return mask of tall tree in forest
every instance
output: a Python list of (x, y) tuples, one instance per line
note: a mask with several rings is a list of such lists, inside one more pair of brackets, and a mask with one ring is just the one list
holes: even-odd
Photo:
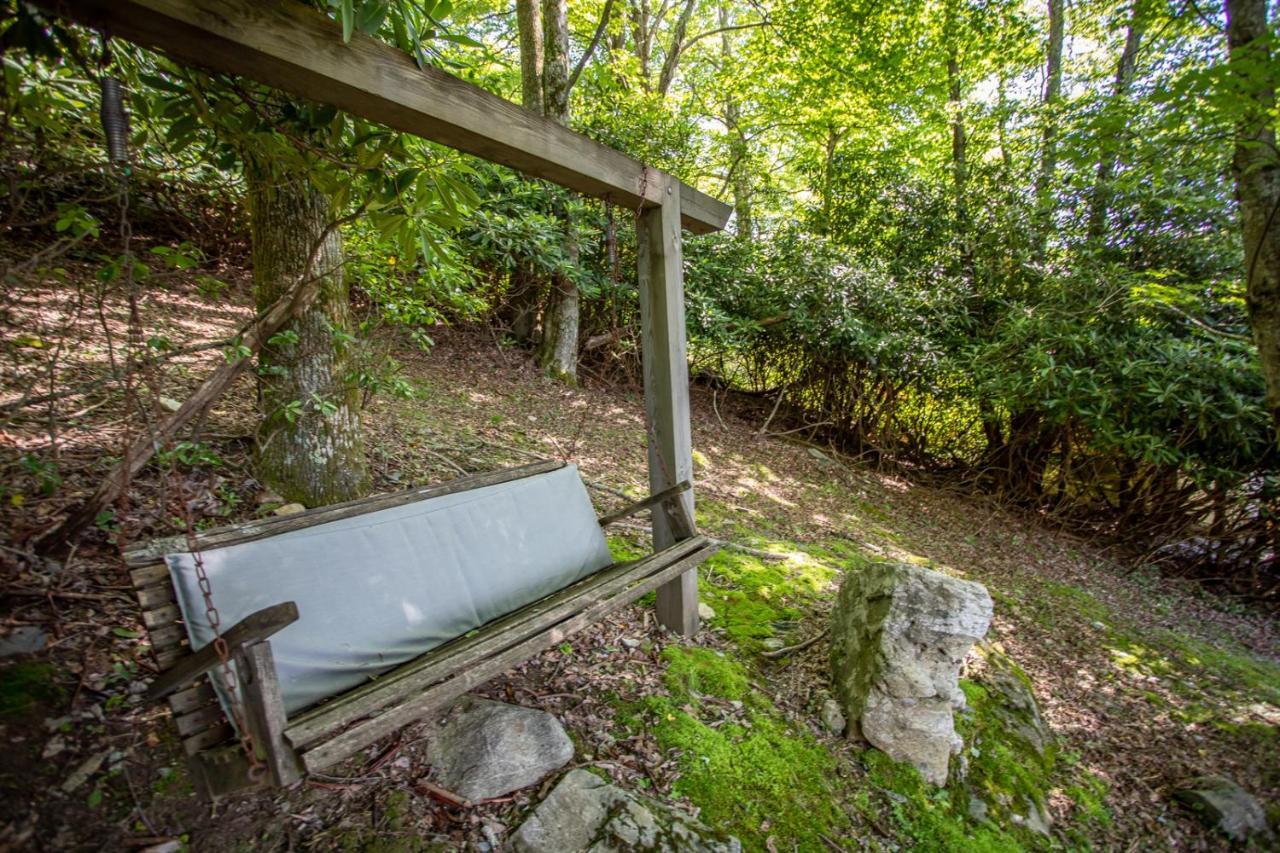
[[(521, 102), (523, 107), (541, 115), (543, 111), (544, 36), (540, 0), (518, 0), (516, 5), (521, 77)], [(527, 343), (533, 341), (543, 287), (532, 263), (526, 259), (517, 262), (509, 275), (508, 295), (502, 319), (515, 340)]]
[[(1125, 41), (1117, 66), (1111, 98), (1113, 104), (1119, 106), (1128, 97), (1137, 69), (1137, 61), (1146, 22), (1143, 8), (1144, 0), (1133, 0), (1130, 9)], [(1111, 186), (1119, 157), (1117, 148), (1104, 142), (1101, 146), (1101, 152), (1096, 171), (1096, 178), (1089, 204), (1088, 237), (1097, 242), (1103, 239), (1107, 230), (1108, 208), (1112, 194)]]
[(1241, 221), (1249, 318), (1267, 386), (1267, 401), (1280, 441), (1280, 156), (1277, 152), (1275, 54), (1271, 51), (1276, 33), (1267, 18), (1267, 0), (1226, 0), (1229, 69), (1240, 106), (1233, 166)]
[(264, 414), (258, 436), (258, 478), (285, 499), (313, 506), (348, 500), (366, 493), (370, 483), (362, 440), (359, 390), (350, 379), (352, 343), (348, 288), (342, 265), (342, 242), (328, 199), (304, 177), (289, 174), (275, 164), (251, 161), (246, 164), (255, 304), (260, 310), (270, 305), (306, 278), (318, 277), (321, 285), (316, 302), (271, 339), (260, 360), (260, 398)]
[[(723, 119), (728, 139), (729, 171), (729, 182), (733, 199), (736, 233), (739, 238), (750, 240), (754, 233), (754, 218), (752, 202), (751, 169), (747, 140), (741, 121), (741, 108), (737, 94), (731, 87), (725, 87)], [(721, 41), (721, 60), (725, 67), (731, 65), (734, 59), (731, 29), (734, 25), (729, 2), (721, 2), (718, 12)]]
[(1049, 232), (1052, 227), (1054, 204), (1053, 180), (1057, 165), (1058, 124), (1059, 120), (1057, 113), (1061, 96), (1063, 47), (1065, 30), (1065, 0), (1048, 0), (1048, 38), (1046, 50), (1046, 73), (1043, 97), (1043, 116), (1040, 158), (1035, 184), (1035, 218), (1033, 240), (1033, 258), (1038, 263), (1044, 262)]
[[(538, 353), (539, 364), (548, 374), (569, 382), (576, 382), (580, 309), (580, 295), (576, 284), (565, 272), (557, 272), (553, 277), (550, 295), (543, 314), (543, 334)], [(544, 53), (542, 82), (544, 114), (558, 123), (567, 125), (569, 118), (569, 99), (571, 84), (569, 61), (569, 38), (567, 14), (567, 0), (546, 0), (543, 7)], [(576, 265), (579, 255), (578, 240), (574, 223), (567, 204), (560, 200), (556, 213), (564, 228), (564, 256), (569, 265)]]

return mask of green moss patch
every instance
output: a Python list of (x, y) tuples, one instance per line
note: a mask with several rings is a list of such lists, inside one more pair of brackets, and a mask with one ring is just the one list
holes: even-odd
[(65, 690), (57, 681), (57, 670), (47, 663), (23, 662), (0, 669), (0, 719), (27, 715), (44, 706), (54, 705), (65, 699)]
[(683, 702), (707, 695), (730, 700), (741, 700), (746, 696), (749, 688), (749, 680), (742, 666), (713, 650), (707, 648), (671, 646), (663, 651), (662, 659), (668, 664), (663, 679), (673, 699)]
[(698, 647), (669, 647), (662, 656), (668, 667), (663, 677), (671, 695), (650, 697), (622, 707), (616, 719), (620, 725), (649, 730), (662, 750), (676, 750), (681, 771), (673, 791), (698, 805), (704, 822), (737, 836), (747, 850), (766, 850), (771, 842), (776, 849), (821, 850), (826, 846), (822, 838), (839, 839), (848, 837), (853, 826), (841, 808), (834, 757), (808, 734), (795, 732), (764, 700), (751, 691), (748, 672), (739, 662)]
[(723, 550), (705, 563), (703, 573), (708, 582), (702, 585), (701, 596), (717, 613), (711, 625), (723, 628), (728, 638), (748, 650), (758, 649), (760, 641), (779, 633), (779, 626), (799, 622), (805, 606), (822, 595), (829, 594), (839, 572), (788, 542), (766, 543), (765, 550), (775, 550), (790, 555), (786, 561), (768, 561), (737, 551)]
[(992, 824), (975, 825), (967, 815), (967, 798), (948, 788), (935, 788), (924, 781), (912, 766), (895, 762), (879, 750), (870, 749), (864, 753), (863, 760), (867, 773), (867, 789), (855, 798), (855, 803), (867, 818), (874, 822), (887, 812), (894, 825), (890, 828), (909, 839), (912, 847), (922, 850), (985, 853), (989, 851), (1018, 851), (1026, 848), (1020, 839)]

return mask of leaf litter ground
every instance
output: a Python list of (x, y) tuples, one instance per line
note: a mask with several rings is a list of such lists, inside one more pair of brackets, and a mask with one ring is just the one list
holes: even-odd
[[(906, 560), (982, 581), (997, 600), (993, 637), (1025, 668), (1071, 771), (1049, 796), (1057, 845), (1212, 850), (1223, 844), (1169, 799), (1172, 786), (1191, 775), (1225, 772), (1271, 805), (1280, 797), (1280, 683), (1275, 623), (1266, 616), (1212, 601), (1191, 586), (1119, 566), (1090, 544), (978, 498), (897, 471), (862, 468), (819, 448), (756, 434), (768, 414), (756, 400), (695, 388), (692, 396), (700, 526), (748, 550), (726, 550), (703, 573), (702, 597), (718, 614), (693, 643), (677, 642), (655, 626), (651, 607), (633, 606), (484, 686), (483, 695), (549, 711), (561, 719), (577, 745), (574, 765), (592, 769), (635, 791), (665, 796), (739, 832), (749, 849), (895, 849), (920, 845), (962, 846), (974, 827), (896, 790), (867, 753), (822, 729), (817, 716), (827, 686), (824, 630), (835, 584), (870, 559)], [(0, 845), (65, 849), (140, 847), (174, 840), (200, 850), (243, 846), (402, 850), (498, 845), (553, 782), (494, 802), (459, 809), (433, 793), (424, 741), (434, 721), (415, 724), (296, 791), (239, 797), (209, 809), (192, 798), (167, 713), (135, 699), (154, 669), (121, 563), (108, 540), (121, 522), (139, 538), (171, 531), (163, 478), (150, 471), (139, 479), (126, 517), (107, 521), (62, 566), (3, 550), (5, 630), (36, 628), (49, 636), (48, 652), (4, 661), (3, 730), (9, 745), (1, 770)], [(378, 488), (386, 491), (550, 456), (578, 463), (602, 511), (647, 493), (642, 397), (638, 388), (566, 388), (541, 378), (521, 351), (497, 348), (488, 334), (445, 330), (432, 353), (399, 352), (419, 399), (375, 401), (368, 417), (369, 449)], [(109, 369), (101, 328), (124, 334), (122, 311), (77, 314), (64, 292), (11, 294), (12, 325), (73, 341), (57, 378), (87, 387), (60, 402), (63, 487), (47, 497), (21, 455), (49, 438), (47, 418), (10, 418), (2, 431), (4, 462), (24, 496), (0, 510), (12, 540), (45, 524), (92, 487), (127, 429), (122, 400), (92, 382)], [(246, 458), (254, 424), (252, 386), (246, 380), (209, 415), (202, 437), (222, 463), (180, 466), (180, 475), (204, 491), (200, 512), (213, 525), (260, 513)], [(181, 346), (227, 336), (244, 316), (201, 309), (197, 298), (177, 284), (144, 304), (145, 319)], [(180, 400), (219, 354), (216, 349), (172, 360), (156, 371), (154, 393)], [(9, 343), (4, 402), (30, 392), (34, 356)], [(626, 528), (611, 543), (624, 557), (648, 547), (642, 523)], [(1068, 784), (1072, 778), (1092, 780), (1103, 813)], [(803, 651), (767, 658), (766, 649), (813, 640)], [(1024, 836), (998, 835), (1000, 844), (1040, 844)]]

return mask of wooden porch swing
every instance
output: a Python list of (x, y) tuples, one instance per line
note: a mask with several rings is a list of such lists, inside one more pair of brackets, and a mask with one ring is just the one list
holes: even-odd
[[(651, 497), (598, 521), (601, 527), (645, 509), (652, 509), (654, 554), (634, 562), (609, 565), (430, 650), (366, 682), (289, 713), (269, 639), (309, 616), (289, 600), (247, 615), (213, 642), (193, 648), (194, 625), (186, 625), (166, 555), (264, 547), (305, 534), (345, 535), (346, 526), (464, 496), (482, 500), (499, 489), (565, 474), (563, 462), (539, 463), (203, 533), (195, 540), (159, 540), (125, 552), (161, 674), (148, 695), (169, 700), (198, 792), (212, 798), (259, 782), (249, 769), (261, 763), (270, 782), (283, 786), (336, 763), (656, 588), (658, 622), (685, 637), (698, 631), (696, 567), (716, 549), (694, 529), (691, 450), (680, 227), (701, 234), (723, 229), (731, 208), (652, 168), (432, 67), (419, 69), (407, 55), (358, 33), (346, 44), (337, 25), (322, 15), (292, 0), (35, 0), (50, 12), (169, 54), (178, 61), (239, 75), (560, 184), (567, 188), (637, 210), (639, 286)], [(221, 666), (225, 654), (236, 662), (241, 724), (256, 749), (243, 751), (207, 674)]]

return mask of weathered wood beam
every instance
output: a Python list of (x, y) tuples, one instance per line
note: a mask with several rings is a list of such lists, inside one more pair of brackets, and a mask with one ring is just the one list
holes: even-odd
[[(391, 46), (358, 33), (344, 44), (339, 25), (319, 12), (291, 0), (35, 0), (54, 13), (166, 53), (182, 62), (250, 78), (276, 88), (516, 169), (527, 174), (633, 209), (660, 204), (670, 180), (664, 173), (434, 67), (419, 69), (410, 57)], [(685, 204), (684, 226), (696, 234), (722, 230), (732, 208), (690, 187), (675, 184)]]
[(669, 488), (626, 506), (621, 509), (599, 518), (599, 524), (603, 529), (621, 520), (639, 513), (654, 506), (675, 498), (681, 493), (691, 487), (690, 483), (686, 480)]
[[(242, 646), (266, 639), (299, 619), (299, 612), (295, 602), (289, 601), (260, 610), (247, 616), (221, 635), (229, 652), (234, 653)], [(152, 684), (144, 695), (144, 701), (154, 701), (164, 697), (220, 664), (220, 659), (213, 643), (209, 643), (160, 675)]]
[(280, 787), (287, 787), (302, 779), (302, 769), (297, 756), (284, 737), (287, 718), (270, 643), (263, 641), (250, 644), (241, 649), (236, 657), (242, 690), (245, 722), (252, 734), (255, 745), (263, 757), (274, 784)]
[(548, 627), (491, 657), (477, 661), (455, 672), (451, 678), (412, 695), (399, 704), (383, 709), (379, 715), (369, 718), (304, 752), (301, 759), (308, 772), (318, 771), (346, 758), (380, 738), (446, 704), (464, 693), (541, 652), (556, 645), (611, 613), (635, 601), (674, 576), (696, 570), (696, 566), (717, 550), (703, 539), (696, 539), (697, 549), (674, 562), (664, 562), (658, 570), (607, 596), (585, 603), (584, 609), (561, 622)]
[[(318, 507), (287, 516), (253, 520), (210, 530), (196, 535), (193, 545), (202, 551), (253, 541), (284, 533), (455, 493), (501, 484), (564, 468), (566, 463), (558, 460), (548, 460), (509, 468), (469, 475), (440, 483)], [(192, 543), (183, 535), (142, 542), (124, 550), (124, 556), (127, 566), (148, 568), (154, 565), (161, 567), (160, 578), (168, 580), (168, 572), (163, 562), (164, 554), (189, 552)]]
[[(682, 200), (673, 180), (664, 187), (663, 205), (644, 210), (639, 218), (637, 240), (645, 400), (648, 429), (648, 466), (651, 493), (663, 492), (681, 481), (692, 481), (691, 431), (680, 224)], [(657, 589), (657, 612), (659, 623), (685, 637), (695, 634), (699, 628), (696, 567)], [(692, 534), (693, 490), (689, 488), (678, 498), (686, 511), (674, 519), (666, 512), (654, 512), (652, 522), (654, 548), (659, 551)]]

